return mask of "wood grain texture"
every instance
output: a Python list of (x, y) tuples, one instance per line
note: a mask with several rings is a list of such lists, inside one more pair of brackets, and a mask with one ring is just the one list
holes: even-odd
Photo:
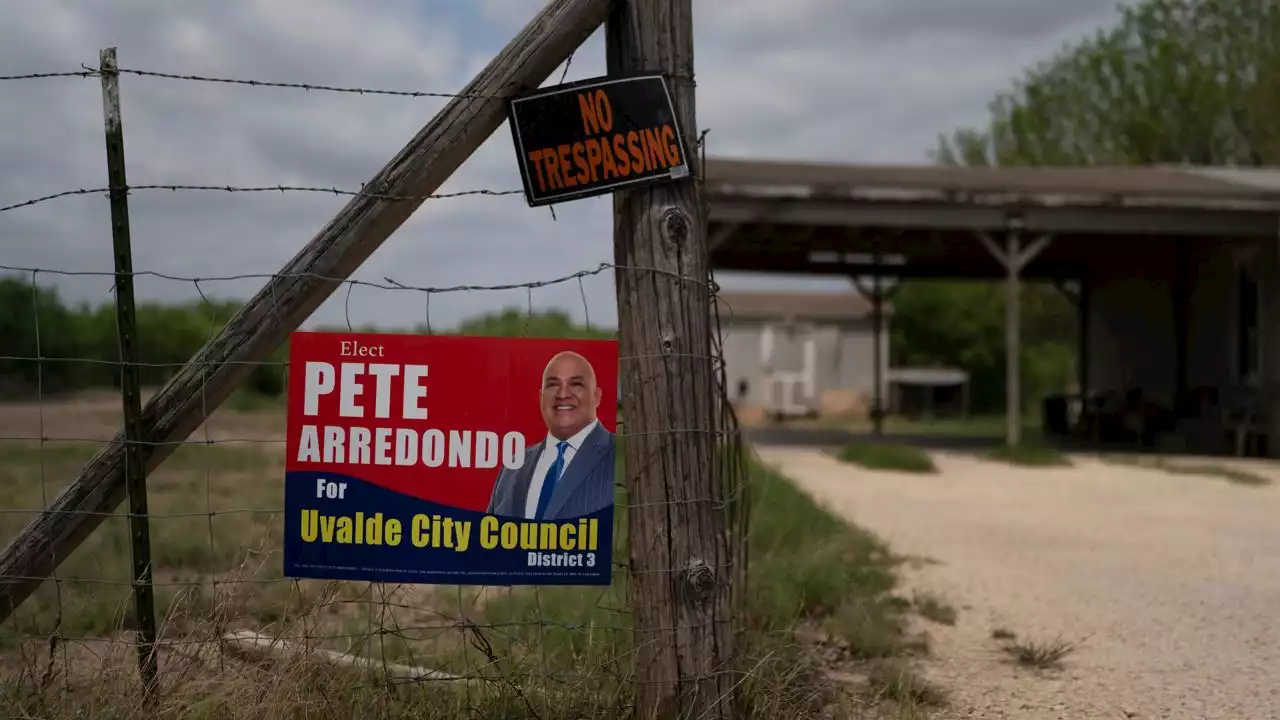
[[(141, 421), (145, 431), (144, 461), (150, 472), (224, 401), (254, 367), (246, 363), (264, 360), (423, 203), (421, 199), (390, 201), (356, 196), (308, 243), (237, 314), (144, 408)], [(539, 86), (607, 17), (611, 0), (553, 0), (365, 186), (370, 192), (396, 196), (424, 196), (436, 191), (505, 119), (504, 96)], [(0, 621), (4, 621), (101, 522), (124, 498), (123, 433), (97, 453), (46, 510), (23, 529), (0, 555)]]
[(715, 431), (710, 327), (711, 303), (706, 213), (697, 179), (702, 174), (692, 139), (697, 137), (691, 0), (623, 0), (616, 5), (606, 26), (609, 73), (662, 72), (670, 77), (680, 130), (687, 140), (692, 178), (651, 187), (617, 192), (614, 200), (616, 281), (622, 363), (620, 373), (628, 409), (625, 460), (631, 561), (631, 590), (636, 652), (637, 716), (648, 718), (732, 718), (735, 679), (729, 605), (731, 577), (722, 488), (714, 473)]

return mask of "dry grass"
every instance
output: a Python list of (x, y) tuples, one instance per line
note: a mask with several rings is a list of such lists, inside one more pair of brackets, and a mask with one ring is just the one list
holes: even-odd
[[(217, 413), (147, 479), (157, 615), (161, 618), (162, 665), (186, 667), (203, 679), (212, 674), (231, 684), (251, 681), (256, 675), (234, 666), (216, 640), (225, 632), (244, 628), (395, 663), (423, 662), (459, 674), (481, 665), (462, 618), (482, 611), (482, 600), (460, 588), (296, 580), (282, 577), (283, 412), (269, 403), (236, 403)], [(105, 691), (102, 679), (136, 675), (129, 632), (133, 615), (129, 578), (131, 563), (127, 521), (123, 507), (108, 517), (0, 629), (0, 671), (8, 689), (42, 690), (41, 681), (78, 690), (62, 699), (72, 703)], [(0, 540), (9, 541), (118, 429), (119, 401), (112, 394), (100, 393), (73, 401), (0, 406), (0, 436), (43, 438), (0, 443), (0, 506), (12, 511), (0, 514)], [(195, 687), (180, 673), (168, 679), (176, 697), (207, 694), (213, 686), (203, 680)], [(133, 697), (126, 683), (121, 698)]]
[(992, 629), (991, 638), (999, 643), (1002, 651), (1008, 655), (1011, 661), (1022, 667), (1040, 671), (1061, 669), (1063, 660), (1077, 650), (1084, 641), (1066, 641), (1061, 636), (1049, 641), (1029, 640), (1019, 640), (1016, 632), (1003, 626)]
[[(292, 718), (617, 717), (631, 712), (632, 649), (625, 574), (619, 571), (608, 588), (487, 588), (290, 580), (282, 577), (283, 413), (275, 405), (243, 401), (220, 410), (148, 479), (157, 612), (162, 618), (159, 691), (149, 700), (141, 693), (132, 638), (127, 521), (121, 509), (110, 516), (0, 628), (0, 703), (18, 717)], [(917, 647), (905, 634), (903, 615), (909, 603), (892, 597), (894, 560), (878, 540), (833, 518), (781, 479), (765, 472), (758, 480), (752, 544), (752, 590), (739, 644), (749, 670), (739, 686), (747, 707), (760, 717), (880, 717), (884, 698), (840, 687), (826, 678), (827, 663), (793, 633), (800, 622), (821, 624), (851, 650), (844, 662), (868, 663), (867, 674), (887, 678), (880, 666)], [(118, 429), (119, 402), (113, 394), (103, 393), (69, 402), (0, 406), (0, 437), (34, 439), (0, 441), (0, 507), (20, 511), (0, 513), (0, 540), (10, 540)], [(264, 666), (233, 652), (217, 639), (234, 630), (251, 630), (292, 642), (305, 650)], [(378, 669), (383, 662), (419, 666), (469, 678), (466, 682), (415, 682), (390, 691)], [(916, 712), (920, 694), (897, 681), (871, 688), (894, 699), (894, 712)], [(341, 669), (304, 651), (317, 647), (372, 661), (373, 670)], [(617, 536), (625, 543), (625, 513), (618, 513)]]
[(1268, 478), (1241, 468), (1223, 464), (1191, 459), (1155, 456), (1127, 455), (1111, 455), (1102, 457), (1105, 461), (1117, 464), (1160, 470), (1170, 474), (1181, 475), (1193, 475), (1221, 479), (1233, 484), (1254, 487), (1268, 486), (1272, 481)]
[(1078, 649), (1080, 643), (1066, 641), (1060, 638), (1049, 641), (1015, 641), (1011, 638), (1002, 648), (1013, 661), (1021, 666), (1037, 670), (1052, 670), (1061, 669), (1063, 660)]
[(913, 601), (918, 613), (924, 618), (937, 623), (950, 626), (955, 624), (957, 619), (957, 612), (955, 608), (940, 597), (929, 593), (918, 592), (914, 594)]
[(992, 639), (999, 641), (1011, 641), (1017, 639), (1017, 634), (1013, 631), (1003, 627), (999, 627), (992, 630), (991, 635)]
[(948, 696), (943, 690), (917, 673), (907, 664), (900, 662), (886, 662), (875, 667), (871, 672), (870, 679), (871, 684), (882, 697), (892, 702), (896, 709), (895, 716), (901, 720), (924, 720), (928, 717), (930, 709), (945, 706), (948, 702)]

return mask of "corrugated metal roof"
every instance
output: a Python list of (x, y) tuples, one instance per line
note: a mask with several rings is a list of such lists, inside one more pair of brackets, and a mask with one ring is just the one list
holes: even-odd
[(1211, 178), (1241, 186), (1246, 186), (1269, 192), (1280, 193), (1280, 168), (1245, 168), (1190, 166), (1164, 166), (1168, 169), (1198, 176)]
[[(721, 303), (721, 317), (724, 322), (739, 319), (856, 320), (871, 315), (871, 304), (862, 294), (855, 292), (791, 292), (721, 292), (717, 295)], [(885, 317), (892, 313), (891, 303), (887, 301), (882, 306)]]
[(1280, 169), (1248, 169), (1171, 166), (1038, 168), (1026, 167), (988, 168), (923, 165), (874, 165), (792, 162), (719, 158), (709, 158), (705, 170), (709, 190), (714, 194), (768, 195), (773, 194), (830, 197), (852, 197), (887, 194), (944, 196), (953, 199), (990, 195), (1022, 197), (1029, 200), (1066, 202), (1071, 198), (1087, 199), (1092, 202), (1185, 205), (1245, 204), (1280, 210)]

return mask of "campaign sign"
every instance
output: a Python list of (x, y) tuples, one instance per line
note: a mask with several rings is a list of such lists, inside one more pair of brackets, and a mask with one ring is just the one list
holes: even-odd
[(608, 193), (622, 187), (677, 179), (689, 176), (686, 143), (679, 127), (667, 81), (661, 74), (596, 78), (535, 91), (508, 101), (508, 117), (519, 162), (526, 199), (532, 207)]
[(286, 447), (284, 573), (291, 577), (385, 582), (493, 585), (608, 585), (611, 579), (618, 351), (615, 341), (494, 338), (361, 333), (295, 332), (291, 337)]

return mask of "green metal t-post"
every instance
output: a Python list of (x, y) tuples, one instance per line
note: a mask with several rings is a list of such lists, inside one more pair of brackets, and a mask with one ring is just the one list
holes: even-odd
[(103, 93), (109, 192), (115, 272), (116, 315), (121, 367), (122, 400), (125, 430), (125, 481), (129, 507), (133, 588), (137, 626), (137, 644), (141, 677), (148, 693), (154, 690), (158, 668), (155, 652), (156, 635), (145, 465), (142, 455), (141, 401), (137, 367), (137, 331), (126, 176), (116, 47), (101, 51), (100, 70)]

